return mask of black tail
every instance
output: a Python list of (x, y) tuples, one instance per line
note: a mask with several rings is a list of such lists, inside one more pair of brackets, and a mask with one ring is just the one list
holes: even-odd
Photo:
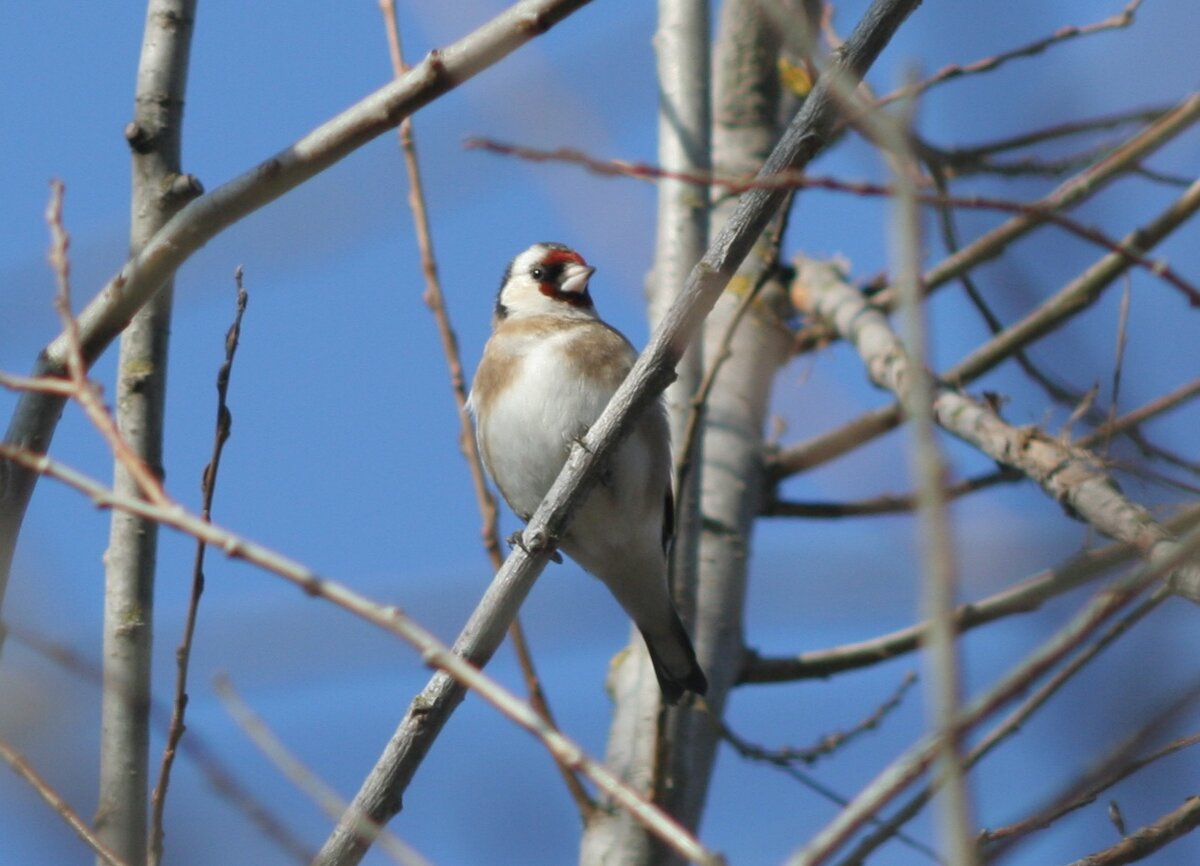
[[(708, 686), (707, 680), (697, 661), (692, 643), (678, 615), (673, 612), (674, 616), (670, 638), (671, 646), (655, 646), (663, 639), (653, 639), (644, 629), (642, 632), (664, 700), (669, 705), (677, 704), (686, 690), (701, 695), (706, 694)], [(669, 666), (663, 656), (663, 650), (676, 659)]]

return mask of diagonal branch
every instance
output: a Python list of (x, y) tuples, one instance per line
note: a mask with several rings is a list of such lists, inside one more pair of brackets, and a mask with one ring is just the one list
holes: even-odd
[[(715, 866), (722, 861), (656, 806), (640, 796), (558, 730), (549, 726), (535, 710), (482, 672), (397, 607), (381, 605), (344, 584), (323, 577), (291, 558), (247, 539), (197, 515), (176, 502), (155, 503), (121, 494), (47, 456), (0, 443), (0, 457), (34, 472), (57, 479), (88, 497), (97, 507), (119, 509), (175, 529), (224, 552), (228, 557), (240, 559), (283, 578), (309, 595), (319, 597), (396, 636), (416, 649), (424, 662), (474, 690), (508, 718), (539, 740), (555, 757), (578, 769), (619, 805), (629, 810), (683, 857), (706, 866)], [(356, 826), (367, 816), (352, 806), (352, 823)]]
[[(945, 384), (936, 390), (930, 409), (938, 425), (1003, 464), (1023, 472), (1069, 512), (1108, 537), (1131, 544), (1150, 561), (1160, 560), (1178, 550), (1178, 544), (1144, 507), (1127, 499), (1099, 466), (1101, 461), (1088, 450), (1071, 446), (1032, 427), (1017, 428), (1003, 421), (991, 406), (976, 401)], [(872, 382), (901, 396), (908, 393), (915, 372), (902, 343), (896, 338), (883, 312), (873, 307), (831, 267), (809, 261), (801, 276), (811, 313), (831, 325), (859, 351)], [(1200, 603), (1200, 564), (1185, 563), (1171, 573), (1169, 583), (1176, 592)]]
[[(786, 195), (785, 190), (757, 189), (745, 193), (735, 212), (692, 273), (641, 356), (599, 420), (569, 455), (562, 473), (525, 529), (523, 545), (512, 551), (455, 643), (454, 651), (476, 665), (484, 665), (502, 640), (505, 630), (553, 551), (553, 539), (559, 536), (633, 418), (646, 409), (672, 379), (674, 368), (704, 319)], [(356, 797), (354, 809), (381, 824), (400, 810), (402, 792), (465, 692), (450, 675), (438, 673), (418, 695)], [(837, 112), (827, 77), (823, 76), (762, 168), (763, 176), (804, 166), (826, 142)], [(830, 72), (857, 79), (868, 68), (915, 5), (917, 0), (876, 0), (838, 57)], [(359, 861), (367, 849), (345, 820), (328, 840), (316, 862), (320, 866), (345, 866)]]
[(15, 773), (27, 781), (45, 802), (61, 816), (71, 828), (96, 854), (99, 862), (111, 866), (129, 866), (126, 862), (103, 841), (91, 828), (88, 823), (67, 802), (29, 763), (25, 758), (5, 741), (0, 739), (0, 759), (7, 763)]
[[(1087, 551), (1058, 566), (1045, 570), (993, 595), (960, 606), (955, 613), (955, 629), (961, 632), (1013, 614), (1033, 612), (1048, 600), (1071, 590), (1132, 558), (1136, 553), (1125, 543), (1112, 543), (1101, 548)], [(746, 660), (739, 680), (741, 684), (777, 682), (811, 678), (826, 678), (842, 672), (876, 664), (918, 650), (928, 625), (922, 622), (880, 636), (850, 644), (783, 657), (764, 657), (752, 653)], [(1200, 521), (1200, 506), (1194, 506), (1169, 519), (1165, 524), (1172, 533), (1183, 534)]]
[[(1052, 667), (1153, 583), (1200, 551), (1200, 530), (1192, 529), (1178, 548), (1158, 562), (1146, 563), (1099, 592), (1060, 630), (1045, 641), (987, 691), (971, 701), (963, 710), (961, 720), (964, 730), (974, 726), (1019, 694), (1037, 677)], [(826, 861), (853, 833), (922, 774), (936, 754), (937, 740), (927, 735), (915, 743), (878, 773), (839, 815), (788, 861), (788, 866), (815, 866)]]
[[(94, 362), (156, 291), (192, 254), (234, 222), (263, 207), (397, 125), (404, 118), (500, 60), (586, 4), (589, 0), (523, 0), (450, 46), (432, 52), (404, 76), (383, 87), (244, 174), (191, 202), (158, 231), (110, 280), (80, 314), (80, 336), (87, 364)], [(6, 587), (16, 540), (37, 476), (22, 466), (0, 461), (0, 602)], [(61, 395), (29, 392), (21, 397), (3, 441), (9, 445), (40, 453), (47, 451), (65, 401)], [(35, 365), (35, 376), (60, 374), (65, 368), (68, 340), (62, 334), (41, 351)]]
[[(1062, 326), (1073, 316), (1095, 303), (1107, 287), (1128, 268), (1128, 260), (1116, 253), (1107, 253), (1019, 321), (1001, 331), (941, 375), (946, 382), (962, 385), (973, 380), (994, 368), (1015, 352)], [(840, 427), (778, 452), (772, 462), (772, 472), (779, 478), (809, 469), (840, 456), (867, 441), (895, 428), (901, 420), (899, 403), (869, 411)], [(1132, 231), (1122, 239), (1121, 244), (1146, 251), (1167, 237), (1200, 209), (1200, 181), (1197, 181), (1150, 222)], [(831, 331), (828, 323), (814, 322), (805, 331)], [(927, 283), (941, 271), (940, 266), (924, 275)]]
[(1073, 862), (1070, 866), (1121, 866), (1144, 858), (1185, 834), (1200, 826), (1200, 796), (1193, 796), (1186, 799), (1183, 804), (1152, 823), (1143, 827), (1128, 835), (1115, 845)]
[[(450, 321), (439, 277), (414, 134), (412, 119), (408, 117), (401, 122), (398, 133), (409, 183), (409, 201), (426, 286), (423, 299), (433, 315), (447, 365), (460, 428), (459, 442), (470, 473), (483, 524), (481, 531), (484, 546), (493, 569), (498, 570), (503, 562), (498, 533), (498, 510), (495, 498), (488, 486), (467, 406), (467, 394), (457, 336)], [(531, 651), (520, 619), (514, 618), (510, 630), (510, 638), (533, 706), (551, 726), (555, 726), (554, 718), (535, 668)], [(394, 73), (398, 79), (409, 69), (403, 56), (394, 0), (379, 0)], [(585, 789), (571, 768), (560, 762), (557, 766), (585, 824), (589, 818), (593, 805)]]

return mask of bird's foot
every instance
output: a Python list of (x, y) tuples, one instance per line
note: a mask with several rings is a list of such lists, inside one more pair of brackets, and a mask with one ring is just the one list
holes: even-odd
[(539, 554), (549, 549), (549, 559), (555, 563), (562, 564), (562, 555), (554, 549), (554, 540), (544, 533), (540, 531), (531, 532), (527, 541), (524, 531), (519, 530), (514, 532), (507, 538), (507, 542), (510, 547), (518, 547), (531, 556)]

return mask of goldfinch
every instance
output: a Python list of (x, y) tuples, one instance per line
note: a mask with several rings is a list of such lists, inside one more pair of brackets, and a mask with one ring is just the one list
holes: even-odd
[[(588, 290), (593, 270), (577, 252), (559, 243), (538, 243), (518, 255), (505, 271), (495, 305), (492, 332), (474, 379), (469, 400), (483, 462), (507, 503), (522, 520), (529, 520), (556, 479), (572, 446), (596, 421), (638, 357), (629, 340), (598, 317)], [(674, 526), (669, 431), (662, 404), (645, 412), (619, 447), (601, 480), (593, 487), (558, 544), (579, 565), (605, 583), (643, 635), (665, 701), (676, 704), (685, 690), (703, 695), (708, 687), (689, 637), (670, 598), (667, 581), (667, 551)]]

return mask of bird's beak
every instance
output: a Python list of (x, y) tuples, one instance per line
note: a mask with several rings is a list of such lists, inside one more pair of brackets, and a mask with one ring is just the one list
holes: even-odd
[(583, 295), (587, 290), (589, 280), (595, 269), (589, 266), (572, 263), (566, 266), (560, 286), (560, 292)]

